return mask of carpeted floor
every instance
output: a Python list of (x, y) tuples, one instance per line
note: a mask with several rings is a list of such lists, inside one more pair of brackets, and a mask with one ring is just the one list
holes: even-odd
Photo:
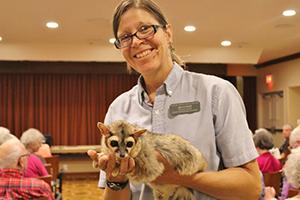
[(97, 187), (98, 181), (97, 179), (88, 179), (90, 180), (82, 179), (77, 179), (72, 180), (63, 180), (62, 193), (62, 199), (65, 200), (102, 200), (103, 198), (102, 190)]

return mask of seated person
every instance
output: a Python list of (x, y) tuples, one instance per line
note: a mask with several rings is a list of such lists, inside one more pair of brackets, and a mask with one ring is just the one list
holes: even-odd
[(43, 135), (39, 130), (32, 128), (31, 128), (23, 132), (23, 133), (20, 139), (22, 143), (23, 143), (27, 150), (30, 154), (28, 158), (27, 166), (24, 172), (24, 176), (27, 177), (35, 177), (45, 176), (49, 175), (42, 161), (38, 156), (34, 154), (40, 147), (44, 140), (44, 136)]
[[(295, 153), (298, 152), (300, 153), (300, 128), (296, 128), (291, 132), (290, 136), (289, 145), (291, 149), (291, 152)], [(282, 190), (281, 195), (281, 199), (283, 200), (287, 198), (288, 192), (290, 189), (294, 189), (293, 188), (290, 183), (289, 184), (287, 180), (284, 176)]]
[(261, 128), (257, 130), (256, 130), (254, 135), (253, 138), (259, 157), (257, 157), (258, 164), (260, 169), (262, 173), (269, 173), (276, 172), (282, 169), (282, 166), (279, 160), (274, 157), (269, 151), (269, 150), (273, 148), (274, 144), (273, 143), (273, 138), (271, 133), (265, 129)]
[(292, 130), (292, 126), (289, 124), (285, 124), (282, 128), (282, 135), (284, 139), (284, 140), (283, 144), (280, 146), (279, 150), (282, 158), (286, 158), (289, 153), (290, 153), (289, 146), (289, 138)]
[(17, 138), (6, 140), (0, 147), (0, 199), (4, 200), (19, 199), (32, 199), (44, 197), (50, 200), (54, 199), (49, 185), (45, 182), (41, 180), (33, 178), (25, 178), (22, 173), (27, 161), (27, 157), (28, 153), (24, 146)]
[(12, 135), (8, 129), (4, 127), (0, 127), (0, 145), (6, 141), (7, 140), (13, 138), (17, 138), (13, 135)]
[[(300, 175), (299, 177), (300, 171), (300, 153), (298, 150), (297, 152), (293, 152), (289, 155), (286, 163), (283, 170), (288, 182), (289, 183), (290, 183), (293, 188), (300, 189)], [(265, 200), (274, 200), (275, 192), (274, 188), (268, 187), (265, 190)], [(300, 200), (300, 191), (297, 195), (290, 198), (285, 198), (283, 199), (290, 200)], [(283, 200), (282, 197), (281, 200)]]
[(291, 152), (300, 151), (300, 148), (297, 147), (300, 147), (300, 127), (296, 127), (298, 128), (295, 128), (292, 132), (290, 136), (289, 145), (290, 143)]
[(52, 137), (49, 135), (45, 135), (45, 137), (43, 138), (45, 138), (44, 142), (35, 154), (43, 158), (52, 157), (52, 154), (50, 148), (52, 144)]

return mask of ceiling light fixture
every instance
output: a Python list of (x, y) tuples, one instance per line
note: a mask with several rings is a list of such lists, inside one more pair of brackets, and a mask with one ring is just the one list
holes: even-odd
[(225, 40), (221, 42), (221, 45), (225, 47), (230, 46), (231, 46), (231, 41), (227, 40)]
[(0, 35), (0, 43), (2, 41), (2, 37)]
[(191, 25), (188, 25), (184, 27), (184, 30), (187, 32), (194, 32), (196, 29), (196, 27)]
[(282, 12), (282, 15), (285, 16), (292, 16), (296, 15), (296, 11), (294, 10), (286, 10)]
[(46, 26), (51, 29), (55, 29), (59, 27), (59, 24), (57, 22), (51, 21), (52, 22), (48, 22), (47, 21)]
[(114, 44), (114, 42), (117, 40), (114, 38), (110, 38), (109, 41), (109, 43)]

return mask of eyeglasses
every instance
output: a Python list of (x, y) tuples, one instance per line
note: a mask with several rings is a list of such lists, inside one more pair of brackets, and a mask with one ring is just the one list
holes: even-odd
[(152, 36), (156, 33), (158, 28), (165, 28), (165, 26), (157, 25), (144, 25), (140, 27), (135, 33), (131, 34), (126, 34), (116, 39), (116, 40), (114, 43), (117, 49), (125, 48), (130, 46), (132, 44), (133, 38), (134, 36), (141, 40), (142, 39), (146, 39)]
[(30, 153), (25, 153), (21, 155), (20, 154), (19, 159), (23, 157), (26, 157), (30, 155)]
[(30, 153), (25, 153), (21, 155), (20, 155), (18, 159), (18, 163), (20, 163), (21, 159), (30, 155)]

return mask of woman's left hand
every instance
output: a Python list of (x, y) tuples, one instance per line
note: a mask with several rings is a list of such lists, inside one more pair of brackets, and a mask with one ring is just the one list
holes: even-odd
[(157, 158), (159, 162), (163, 163), (165, 169), (162, 175), (156, 178), (153, 182), (153, 183), (158, 184), (178, 184), (180, 179), (180, 175), (179, 174), (169, 162), (158, 152), (157, 153)]
[(276, 192), (274, 188), (272, 187), (265, 187), (264, 191), (265, 193), (265, 195), (264, 200), (276, 200), (275, 196)]

